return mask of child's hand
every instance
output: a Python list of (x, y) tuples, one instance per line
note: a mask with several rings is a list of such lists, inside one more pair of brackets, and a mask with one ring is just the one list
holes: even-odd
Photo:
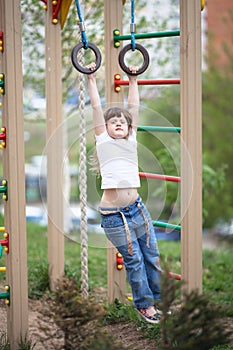
[(130, 66), (128, 67), (130, 71), (134, 74), (137, 73), (137, 72), (139, 68), (136, 66)]
[[(86, 68), (90, 70), (91, 71), (95, 70), (96, 66), (96, 64), (97, 63), (93, 62), (92, 63), (86, 66)], [(95, 76), (95, 73), (91, 74), (88, 74), (88, 78), (95, 78), (96, 74)]]
[(131, 72), (136, 75), (128, 75), (129, 80), (133, 81), (131, 80), (135, 80), (137, 79), (137, 75), (136, 74), (139, 69), (137, 66), (130, 66), (128, 67), (130, 71)]

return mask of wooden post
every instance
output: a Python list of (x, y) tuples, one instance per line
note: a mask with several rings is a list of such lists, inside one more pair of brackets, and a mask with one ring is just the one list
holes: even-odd
[(22, 56), (21, 35), (21, 25), (20, 0), (1, 0), (0, 5), (0, 31), (2, 31), (4, 36), (4, 52), (0, 53), (1, 67), (5, 76), (5, 94), (2, 99), (2, 126), (6, 127), (7, 132), (6, 148), (2, 150), (3, 154), (3, 175), (8, 183), (8, 199), (4, 206), (4, 222), (6, 230), (9, 234), (9, 252), (7, 255), (7, 279), (6, 284), (10, 285), (10, 305), (6, 306), (7, 310), (7, 332), (11, 350), (18, 349), (19, 340), (26, 338), (28, 329), (28, 294), (27, 271), (27, 255), (26, 232), (25, 205), (25, 183), (24, 160), (24, 131), (23, 108)]
[(47, 154), (47, 197), (48, 219), (48, 255), (50, 282), (50, 289), (54, 290), (57, 279), (61, 278), (64, 272), (64, 242), (63, 227), (64, 223), (63, 214), (63, 193), (62, 189), (63, 183), (62, 165), (63, 155), (63, 137), (61, 124), (63, 120), (62, 113), (62, 78), (61, 55), (61, 30), (60, 21), (56, 24), (52, 24), (52, 1), (48, 1), (48, 8), (46, 12), (46, 108), (47, 118), (46, 123), (47, 129), (46, 136), (47, 142), (46, 146)]
[[(113, 37), (113, 30), (118, 28), (122, 34), (122, 0), (105, 0), (104, 5), (105, 40), (105, 73), (106, 91), (105, 89), (106, 103), (109, 104), (119, 104), (121, 107), (123, 103), (123, 93), (118, 93), (114, 92), (114, 74), (119, 73), (120, 69), (118, 62), (118, 56), (120, 48), (116, 49), (114, 46)], [(124, 269), (119, 271), (116, 268), (116, 250), (109, 242), (107, 251), (108, 269), (108, 300), (111, 304), (114, 300), (116, 298), (122, 301), (125, 301), (126, 289), (126, 275)]]
[(202, 293), (202, 109), (201, 105), (202, 95), (201, 40), (201, 0), (196, 0), (190, 1), (184, 0), (180, 0), (180, 30), (181, 80), (180, 84), (181, 92), (181, 220), (182, 231), (181, 238), (181, 254), (182, 278), (186, 283), (184, 287), (188, 292), (197, 289)]

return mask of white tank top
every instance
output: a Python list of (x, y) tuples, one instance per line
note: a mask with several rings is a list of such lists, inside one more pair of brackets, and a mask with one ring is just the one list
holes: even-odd
[(126, 139), (115, 139), (110, 137), (106, 130), (102, 135), (96, 135), (96, 146), (97, 154), (100, 166), (100, 171), (102, 178), (101, 189), (120, 188), (135, 188), (140, 187), (140, 180), (138, 172), (138, 162), (137, 145), (136, 134), (134, 130), (132, 130), (132, 134)]

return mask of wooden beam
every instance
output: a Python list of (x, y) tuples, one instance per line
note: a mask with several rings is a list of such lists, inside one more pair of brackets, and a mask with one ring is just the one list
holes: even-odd
[[(118, 56), (120, 48), (116, 49), (114, 46), (113, 34), (113, 30), (118, 29), (122, 32), (122, 2), (118, 0), (105, 0), (104, 5), (105, 40), (105, 73), (106, 91), (105, 89), (106, 103), (109, 104), (118, 105), (122, 107), (123, 103), (123, 92), (117, 94), (114, 90), (114, 75), (120, 71), (120, 68), (118, 62)], [(107, 254), (108, 268), (108, 300), (111, 304), (115, 298), (124, 302), (126, 294), (126, 274), (124, 269), (120, 271), (116, 269), (116, 254), (117, 250), (108, 242)]]
[(0, 52), (1, 67), (2, 71), (5, 75), (5, 93), (2, 99), (2, 125), (6, 126), (7, 134), (7, 144), (6, 148), (2, 150), (3, 154), (3, 175), (8, 183), (8, 199), (4, 206), (4, 222), (6, 230), (9, 234), (9, 253), (6, 260), (7, 270), (7, 279), (6, 283), (10, 286), (10, 306), (7, 306), (7, 333), (11, 349), (18, 349), (18, 342), (26, 337), (28, 329), (28, 293), (27, 270), (27, 255), (26, 232), (25, 205), (25, 183), (24, 160), (24, 131), (23, 108), (23, 90), (22, 67), (21, 23), (20, 0), (2, 0), (0, 3), (0, 29), (4, 34), (4, 52)]
[(46, 130), (47, 171), (47, 197), (48, 219), (48, 255), (50, 282), (50, 289), (54, 290), (58, 279), (62, 277), (64, 270), (64, 240), (63, 227), (64, 223), (63, 210), (63, 175), (62, 171), (63, 167), (63, 137), (61, 124), (63, 120), (62, 109), (62, 77), (61, 54), (61, 32), (60, 21), (56, 24), (52, 24), (52, 3), (50, 0), (46, 14), (46, 111), (47, 117), (46, 122), (47, 132)]
[(188, 0), (180, 0), (180, 46), (181, 68), (181, 80), (180, 84), (181, 92), (181, 188), (181, 225), (182, 229), (181, 238), (181, 253), (182, 279), (186, 282), (185, 287), (189, 292), (195, 289), (202, 291), (202, 88), (201, 45), (201, 4), (200, 0), (186, 1)]

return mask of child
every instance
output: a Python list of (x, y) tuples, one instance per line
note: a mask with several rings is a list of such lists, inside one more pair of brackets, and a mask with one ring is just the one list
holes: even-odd
[[(96, 142), (96, 148), (102, 182), (101, 187), (104, 191), (102, 196), (99, 210), (101, 215), (103, 228), (107, 237), (122, 255), (132, 293), (135, 308), (145, 320), (151, 323), (158, 323), (160, 310), (155, 306), (160, 300), (160, 273), (159, 252), (156, 238), (150, 216), (138, 193), (137, 188), (141, 186), (138, 171), (137, 143), (136, 138), (139, 110), (139, 95), (136, 75), (129, 75), (128, 110), (116, 107), (110, 108), (103, 114), (94, 73), (88, 75), (88, 85), (93, 114), (93, 119)], [(95, 62), (87, 66), (91, 70), (95, 69)], [(130, 67), (132, 73), (137, 73), (137, 67)]]

